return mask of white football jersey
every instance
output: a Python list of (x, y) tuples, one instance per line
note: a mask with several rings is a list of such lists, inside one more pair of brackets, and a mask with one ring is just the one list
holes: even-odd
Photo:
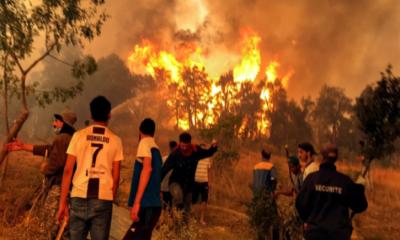
[(92, 125), (74, 133), (66, 153), (76, 157), (76, 170), (73, 176), (72, 185), (71, 197), (90, 198), (95, 198), (103, 200), (113, 200), (113, 193), (112, 189), (113, 185), (112, 170), (113, 161), (123, 161), (123, 151), (122, 142), (120, 138), (110, 131), (107, 127), (99, 125)]

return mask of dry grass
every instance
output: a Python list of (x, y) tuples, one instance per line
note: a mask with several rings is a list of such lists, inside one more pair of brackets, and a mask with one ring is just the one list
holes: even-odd
[[(6, 178), (0, 190), (0, 239), (45, 239), (46, 237), (39, 225), (34, 224), (29, 231), (21, 223), (24, 216), (23, 207), (41, 180), (41, 176), (38, 170), (39, 158), (33, 157), (29, 154), (18, 153), (11, 156)], [(400, 179), (400, 171), (374, 166), (372, 172), (373, 188), (367, 187), (369, 206), (368, 210), (355, 218), (355, 226), (360, 239), (400, 239), (400, 229), (397, 225), (396, 219), (400, 219), (400, 187), (397, 183)], [(210, 191), (210, 204), (243, 213), (246, 213), (246, 205), (251, 199), (252, 194), (251, 187), (253, 166), (260, 158), (258, 153), (243, 150), (239, 161), (233, 171), (213, 170)], [(188, 230), (193, 239), (251, 239), (253, 234), (246, 219), (239, 218), (223, 211), (209, 210), (206, 218), (209, 224), (205, 227), (195, 224)], [(130, 184), (135, 148), (135, 143), (131, 140), (132, 148), (125, 149), (126, 155), (122, 170), (122, 181), (118, 201), (122, 207), (126, 205)], [(283, 157), (273, 156), (272, 160), (277, 167), (280, 185), (289, 186), (286, 161)], [(350, 175), (361, 167), (338, 162), (338, 170)], [(280, 209), (284, 211), (290, 203), (290, 198), (279, 198)]]
[(371, 173), (371, 180), (372, 184), (367, 185), (367, 195), (369, 203), (369, 206), (366, 212), (355, 218), (355, 226), (357, 227), (359, 234), (365, 238), (363, 239), (400, 239), (400, 228), (397, 221), (400, 217), (400, 185), (396, 183), (400, 180), (400, 171), (388, 168), (384, 168), (379, 166), (373, 166)]

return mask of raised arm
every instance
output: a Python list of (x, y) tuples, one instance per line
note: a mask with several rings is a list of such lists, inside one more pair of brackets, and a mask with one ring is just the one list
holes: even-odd
[(208, 149), (204, 149), (198, 146), (196, 146), (196, 155), (199, 160), (202, 159), (207, 158), (212, 156), (217, 152), (218, 148), (217, 144), (212, 144), (210, 148)]
[[(48, 154), (48, 158), (43, 161), (40, 167), (40, 171), (45, 175), (51, 175), (56, 174), (62, 171), (65, 165), (67, 157), (67, 153), (66, 153), (68, 146), (69, 142), (69, 138), (64, 138), (61, 136), (57, 136), (53, 142), (50, 149), (49, 150)], [(33, 150), (35, 150), (33, 152), (37, 154), (38, 153), (38, 149), (39, 149), (43, 148), (39, 146), (34, 146)]]

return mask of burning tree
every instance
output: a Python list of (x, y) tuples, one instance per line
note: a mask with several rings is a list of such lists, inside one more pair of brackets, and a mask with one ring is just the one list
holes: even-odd
[(207, 94), (210, 89), (210, 83), (208, 79), (208, 74), (206, 73), (204, 68), (200, 70), (196, 65), (192, 68), (184, 68), (182, 75), (182, 78), (185, 86), (177, 90), (180, 94), (180, 98), (178, 97), (175, 101), (182, 101), (183, 108), (181, 111), (187, 113), (186, 120), (188, 121), (190, 129), (196, 128), (194, 129), (204, 128), (206, 124), (208, 104), (209, 100)]
[[(5, 100), (7, 98), (6, 89), (11, 86), (7, 84), (10, 79), (16, 79), (15, 84), (15, 90), (20, 98), (22, 110), (19, 116), (10, 128), (5, 140), (6, 144), (16, 137), (30, 114), (27, 99), (28, 94), (36, 89), (38, 84), (26, 82), (29, 74), (41, 61), (50, 56), (55, 52), (59, 52), (63, 46), (70, 45), (83, 45), (83, 40), (92, 40), (95, 36), (100, 34), (100, 29), (107, 17), (104, 13), (98, 14), (98, 7), (105, 3), (102, 1), (88, 1), (84, 2), (73, 0), (68, 1), (42, 1), (31, 5), (23, 1), (2, 1), (0, 4), (0, 48), (0, 53), (3, 63), (1, 66), (3, 73), (8, 76), (3, 79), (6, 87), (4, 93)], [(36, 96), (45, 103), (48, 99), (63, 100), (72, 97), (78, 92), (82, 90), (82, 83), (78, 83), (70, 88), (55, 88), (54, 90), (42, 92)], [(73, 74), (79, 78), (83, 76), (87, 73), (91, 73), (96, 69), (93, 58), (88, 58), (83, 62), (76, 62), (72, 64)], [(44, 38), (44, 52), (34, 52), (36, 45), (41, 42), (41, 38)], [(0, 156), (0, 164), (8, 153), (3, 146)]]
[[(271, 95), (269, 85), (277, 80), (279, 76), (277, 70), (279, 63), (272, 60), (265, 69), (265, 77), (260, 73), (261, 65), (261, 53), (259, 47), (261, 39), (255, 32), (248, 31), (243, 35), (242, 44), (241, 59), (233, 69), (217, 78), (210, 77), (205, 67), (205, 57), (195, 43), (189, 44), (180, 44), (171, 51), (161, 50), (148, 40), (144, 40), (141, 44), (135, 45), (132, 53), (128, 59), (128, 65), (133, 72), (143, 72), (151, 75), (161, 87), (159, 89), (165, 91), (165, 101), (173, 114), (174, 122), (177, 128), (185, 130), (195, 130), (217, 128), (219, 122), (226, 116), (232, 116), (236, 119), (240, 119), (238, 130), (235, 134), (234, 138), (255, 139), (268, 136), (270, 127), (268, 113), (270, 107)], [(280, 78), (286, 85), (292, 71)]]

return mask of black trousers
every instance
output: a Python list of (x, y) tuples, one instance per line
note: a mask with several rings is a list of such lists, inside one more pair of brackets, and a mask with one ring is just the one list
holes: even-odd
[(134, 222), (128, 230), (123, 239), (124, 240), (151, 240), (152, 232), (156, 225), (158, 221), (161, 214), (161, 207), (144, 207), (139, 210), (139, 220), (138, 222)]

